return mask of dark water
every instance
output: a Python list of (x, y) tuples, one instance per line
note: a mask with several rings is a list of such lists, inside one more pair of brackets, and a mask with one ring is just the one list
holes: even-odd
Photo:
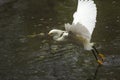
[[(0, 0), (0, 80), (86, 80), (94, 75), (97, 65), (95, 61), (94, 57), (91, 52), (84, 51), (82, 46), (76, 46), (70, 43), (64, 44), (66, 43), (57, 43), (52, 40), (47, 34), (49, 30), (54, 29), (52, 28), (64, 29), (64, 23), (71, 22), (72, 22), (72, 15), (74, 12), (76, 8), (77, 2), (77, 0)], [(98, 50), (106, 55), (106, 57), (113, 56), (117, 56), (118, 60), (116, 61), (120, 60), (119, 55), (120, 57), (120, 4), (119, 6), (120, 2), (119, 0), (95, 0), (96, 5), (97, 3), (98, 13), (97, 22), (95, 30), (93, 34), (93, 36), (92, 41), (96, 42)], [(120, 65), (118, 61), (118, 64), (114, 64), (106, 66), (102, 66), (98, 71), (97, 80), (120, 80), (120, 75), (119, 77), (120, 69)]]

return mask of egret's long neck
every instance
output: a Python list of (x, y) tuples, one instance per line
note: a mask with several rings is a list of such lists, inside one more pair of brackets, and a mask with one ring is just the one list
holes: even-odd
[(67, 36), (68, 38), (68, 32), (63, 31), (61, 34), (58, 34), (53, 37), (55, 39), (53, 40), (60, 41), (65, 41), (66, 39)]
[(64, 31), (60, 32), (53, 36), (53, 39), (56, 40), (62, 36), (64, 32), (62, 32)]

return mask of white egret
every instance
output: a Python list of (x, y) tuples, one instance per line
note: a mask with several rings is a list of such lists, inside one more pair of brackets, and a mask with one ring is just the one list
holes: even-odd
[[(98, 52), (96, 48), (95, 48), (93, 43), (91, 41), (91, 36), (95, 27), (96, 22), (97, 10), (96, 4), (95, 4), (93, 0), (78, 0), (77, 10), (76, 11), (73, 15), (73, 20), (72, 24), (66, 23), (65, 26), (65, 31), (56, 29), (51, 30), (48, 34), (54, 37), (52, 38), (57, 41), (62, 41), (66, 40), (67, 37), (72, 35), (75, 38), (80, 42), (83, 44), (85, 50), (91, 50), (93, 53), (98, 63), (102, 64), (102, 61), (103, 55)], [(101, 57), (101, 59), (100, 60), (97, 58)]]

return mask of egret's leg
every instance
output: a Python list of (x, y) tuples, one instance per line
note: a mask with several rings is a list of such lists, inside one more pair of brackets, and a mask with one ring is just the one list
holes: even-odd
[(94, 45), (93, 48), (96, 52), (97, 54), (102, 60), (103, 61), (105, 57), (101, 52), (100, 54)]
[(93, 49), (91, 50), (93, 54), (94, 55), (96, 60), (98, 60), (97, 56), (94, 50)]
[(102, 65), (103, 63), (103, 61), (99, 60), (97, 56), (98, 54), (95, 53), (97, 52), (93, 49), (91, 50), (93, 54), (94, 55), (96, 60), (98, 63), (98, 64)]

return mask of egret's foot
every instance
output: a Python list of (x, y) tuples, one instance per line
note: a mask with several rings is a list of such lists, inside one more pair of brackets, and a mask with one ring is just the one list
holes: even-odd
[(99, 60), (97, 60), (98, 64), (102, 65), (103, 63), (103, 61)]
[(98, 55), (101, 60), (104, 61), (105, 57), (102, 53), (99, 53)]

